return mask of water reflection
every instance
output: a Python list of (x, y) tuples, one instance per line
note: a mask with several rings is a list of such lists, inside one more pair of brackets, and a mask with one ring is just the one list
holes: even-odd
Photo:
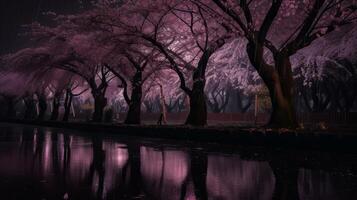
[(258, 159), (237, 153), (210, 151), (207, 148), (181, 145), (167, 145), (163, 142), (145, 142), (133, 139), (105, 138), (98, 135), (93, 137), (76, 135), (64, 130), (27, 127), (18, 128), (2, 125), (0, 133), (0, 185), (1, 199), (146, 199), (169, 200), (265, 200), (273, 199), (284, 200), (304, 199), (309, 200), (323, 199), (327, 200), (340, 199), (355, 199), (357, 186), (356, 175), (355, 171), (335, 169), (331, 171), (311, 168), (305, 168), (297, 162), (295, 156), (287, 153), (270, 155), (262, 159)]
[(208, 186), (210, 195), (215, 199), (248, 199), (267, 200), (272, 199), (272, 195), (274, 188), (274, 184), (275, 180), (268, 162), (259, 162), (242, 160), (239, 155), (224, 156), (209, 156), (208, 175)]

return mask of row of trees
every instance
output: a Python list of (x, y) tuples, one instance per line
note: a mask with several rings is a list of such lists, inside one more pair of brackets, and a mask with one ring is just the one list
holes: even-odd
[[(46, 96), (35, 91), (45, 91), (55, 85), (56, 89), (50, 92), (54, 97), (53, 107), (57, 108), (61, 91), (66, 88), (66, 105), (76, 95), (88, 90), (94, 101), (93, 121), (100, 122), (103, 118), (103, 111), (108, 103), (108, 87), (114, 95), (118, 90), (129, 107), (125, 123), (130, 124), (139, 124), (141, 108), (143, 104), (148, 108), (155, 92), (159, 95), (162, 87), (170, 88), (168, 94), (181, 94), (171, 101), (161, 97), (162, 105), (181, 105), (188, 101), (189, 113), (185, 124), (200, 126), (207, 124), (207, 102), (213, 111), (220, 112), (226, 105), (231, 93), (227, 91), (229, 87), (239, 90), (243, 88), (245, 95), (260, 89), (262, 83), (268, 88), (272, 107), (270, 126), (293, 127), (297, 126), (294, 96), (294, 78), (292, 58), (297, 55), (299, 50), (312, 45), (314, 40), (321, 40), (322, 36), (332, 32), (338, 32), (340, 27), (353, 26), (356, 6), (354, 1), (346, 0), (282, 1), (255, 1), (185, 0), (109, 1), (103, 0), (96, 3), (88, 10), (70, 15), (56, 15), (51, 13), (52, 21), (50, 25), (35, 23), (28, 26), (29, 47), (2, 57), (3, 71), (8, 80), (21, 76), (23, 83), (32, 85), (25, 89), (35, 95), (40, 103)], [(313, 95), (317, 95), (308, 76), (295, 79), (310, 87)], [(297, 69), (313, 69), (305, 58), (297, 62)], [(3, 87), (4, 92), (15, 89), (13, 83)], [(45, 110), (45, 104), (39, 103), (39, 111)], [(314, 50), (308, 49), (304, 54), (310, 54)], [(62, 75), (64, 81), (57, 75), (60, 70)], [(356, 65), (350, 61), (353, 70)], [(74, 93), (77, 88), (82, 91)], [(302, 75), (307, 71), (300, 70)], [(349, 64), (341, 64), (346, 68)], [(315, 105), (315, 97), (311, 99)], [(306, 104), (311, 106), (311, 100)], [(249, 105), (242, 105), (243, 109)], [(350, 80), (355, 80), (353, 75)]]

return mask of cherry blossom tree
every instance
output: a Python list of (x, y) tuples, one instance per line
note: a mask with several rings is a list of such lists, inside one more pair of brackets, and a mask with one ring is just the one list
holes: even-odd
[[(92, 20), (98, 25), (111, 31), (118, 36), (123, 35), (135, 37), (144, 41), (161, 52), (162, 56), (169, 62), (172, 70), (175, 71), (180, 80), (180, 88), (186, 93), (190, 100), (190, 110), (185, 124), (201, 126), (207, 124), (207, 112), (204, 92), (206, 67), (210, 57), (214, 54), (217, 49), (224, 45), (229, 30), (219, 31), (218, 26), (225, 26), (218, 23), (208, 23), (208, 21), (214, 22), (206, 12), (193, 1), (147, 1), (144, 3), (140, 1), (130, 1), (118, 7), (112, 5), (102, 4), (99, 10), (94, 16)], [(192, 84), (192, 87), (188, 86)]]
[(295, 66), (296, 80), (296, 87), (308, 110), (315, 112), (321, 112), (326, 110), (331, 111), (349, 112), (353, 108), (356, 97), (356, 93), (355, 89), (356, 83), (356, 51), (353, 49), (357, 42), (356, 33), (357, 29), (352, 25), (348, 25), (340, 28), (340, 29), (322, 38), (317, 39), (316, 43), (311, 45), (300, 52), (292, 59)]
[[(149, 61), (154, 51), (149, 52), (147, 55), (140, 52), (131, 51), (128, 49), (123, 52), (123, 58), (120, 62), (116, 64), (116, 67), (107, 66), (116, 77), (121, 81), (121, 85), (119, 86), (123, 88), (123, 95), (125, 100), (128, 105), (129, 109), (126, 118), (124, 122), (126, 124), (140, 124), (141, 118), (140, 119), (141, 111), (142, 97), (143, 93), (142, 89), (143, 85), (147, 79), (156, 69), (155, 63)], [(129, 91), (127, 91), (131, 88), (130, 94)]]
[[(320, 111), (336, 106), (339, 110), (350, 111), (355, 104), (356, 91), (351, 89), (350, 85), (355, 85), (356, 76), (354, 46), (349, 40), (341, 39), (343, 34), (348, 38), (356, 38), (356, 29), (352, 28), (355, 24), (355, 0), (279, 0), (275, 1), (177, 0), (120, 1), (102, 0), (93, 4), (91, 8), (72, 15), (58, 15), (51, 13), (51, 26), (35, 23), (28, 26), (27, 36), (31, 39), (26, 48), (2, 57), (0, 63), (6, 74), (2, 74), (0, 82), (2, 86), (0, 93), (17, 98), (26, 96), (28, 107), (33, 107), (34, 101), (38, 100), (39, 119), (43, 119), (47, 109), (47, 100), (53, 100), (51, 119), (57, 119), (60, 100), (65, 89), (65, 109), (68, 115), (73, 96), (83, 95), (82, 91), (89, 87), (94, 101), (93, 121), (102, 121), (104, 110), (110, 100), (127, 103), (128, 111), (125, 124), (139, 124), (141, 108), (143, 102), (147, 111), (160, 111), (164, 113), (183, 110), (187, 98), (189, 105), (189, 111), (185, 124), (201, 126), (207, 124), (207, 103), (215, 112), (223, 112), (234, 100), (239, 110), (246, 111), (252, 103), (252, 96), (261, 92), (263, 83), (268, 89), (272, 106), (271, 118), (269, 124), (276, 127), (297, 127), (294, 103), (295, 84), (299, 84), (298, 92), (311, 110)], [(59, 68), (71, 74), (63, 76), (73, 81), (62, 81), (53, 74)], [(120, 86), (113, 92), (107, 92), (110, 85)], [(317, 62), (320, 57), (330, 61)], [(299, 75), (294, 81), (294, 71)], [(333, 90), (339, 91), (334, 95), (330, 95)], [(323, 48), (324, 55), (318, 55)], [(74, 75), (76, 80), (68, 78)], [(320, 86), (327, 87), (322, 91)], [(80, 83), (83, 79), (85, 84)]]
[(82, 27), (82, 21), (77, 22), (72, 19), (73, 16), (60, 16), (53, 19), (56, 25), (54, 27), (44, 26), (35, 23), (30, 26), (30, 34), (33, 38), (37, 39), (36, 43), (37, 47), (32, 48), (32, 57), (40, 55), (43, 55), (44, 59), (43, 59), (35, 65), (40, 69), (51, 69), (55, 68), (64, 70), (72, 73), (80, 77), (87, 82), (94, 100), (94, 110), (92, 120), (96, 122), (102, 121), (104, 108), (107, 104), (107, 99), (105, 96), (109, 83), (114, 77), (106, 66), (102, 62), (103, 56), (108, 53), (103, 46), (100, 45), (96, 39), (98, 35), (96, 32), (92, 32), (84, 31), (78, 27)]
[[(268, 1), (247, 1), (201, 0), (200, 5), (211, 12), (219, 20), (227, 20), (227, 24), (248, 40), (246, 50), (250, 61), (268, 88), (270, 95), (273, 108), (269, 124), (278, 127), (296, 127), (297, 124), (293, 102), (294, 95), (293, 92), (293, 76), (290, 58), (298, 51), (308, 46), (316, 39), (336, 30), (340, 26), (351, 23), (355, 18), (355, 13), (356, 7), (353, 1), (325, 0), (303, 1), (286, 0)], [(269, 52), (270, 56), (264, 56), (265, 51)]]
[(36, 106), (36, 102), (35, 102), (33, 94), (27, 94), (27, 95), (23, 97), (23, 100), (25, 108), (23, 118), (26, 120), (31, 120), (35, 119), (36, 115), (37, 115)]
[(52, 109), (50, 120), (56, 121), (57, 120), (59, 116), (60, 102), (63, 95), (64, 88), (58, 85), (51, 83), (48, 87), (51, 92), (52, 96), (51, 98), (52, 100), (51, 110)]
[[(47, 60), (46, 55), (40, 53), (38, 54), (34, 54), (30, 53), (32, 49), (24, 49), (13, 54), (9, 54), (3, 57), (6, 62), (5, 66), (7, 69), (3, 76), (1, 80), (3, 84), (2, 90), (9, 94), (24, 98), (25, 108), (25, 118), (33, 118), (36, 112), (37, 115), (38, 113), (37, 120), (44, 120), (48, 105), (47, 106), (47, 101), (50, 95), (49, 87), (52, 82), (56, 82), (61, 76), (53, 71), (46, 69), (38, 69), (34, 66)], [(19, 85), (13, 83), (15, 80)]]
[[(209, 107), (212, 112), (217, 113), (224, 112), (225, 109), (228, 104), (228, 103), (230, 96), (231, 84), (227, 81), (228, 77), (224, 76), (227, 74), (222, 74), (220, 69), (216, 70), (216, 68), (212, 66), (213, 70), (208, 69), (207, 78), (208, 81), (206, 87), (206, 97), (207, 103)], [(214, 74), (211, 75), (210, 72)]]
[(322, 112), (327, 110), (334, 111), (349, 112), (353, 107), (356, 97), (356, 91), (354, 86), (356, 86), (356, 66), (350, 61), (348, 59), (336, 60), (324, 57), (316, 57), (298, 68), (297, 83), (297, 88), (300, 95), (309, 111), (314, 112)]
[(38, 104), (38, 117), (37, 119), (42, 121), (43, 120), (45, 119), (45, 115), (48, 107), (47, 102), (48, 92), (46, 90), (47, 85), (44, 84), (46, 83), (42, 83), (37, 89), (35, 93)]
[[(184, 107), (186, 96), (184, 92), (179, 88), (180, 82), (179, 78), (175, 72), (168, 68), (167, 69), (163, 68), (165, 69), (160, 69), (160, 72), (156, 71), (149, 79), (150, 83), (147, 84), (146, 99), (156, 104), (159, 109), (157, 110), (165, 110), (169, 113), (182, 111), (182, 107)], [(165, 108), (163, 109), (162, 107), (165, 103)]]
[[(231, 41), (222, 47), (212, 58), (209, 64), (206, 75), (208, 84), (207, 83), (206, 92), (208, 96), (211, 93), (216, 93), (217, 97), (221, 94), (222, 101), (215, 100), (211, 97), (211, 101), (213, 101), (213, 106), (224, 108), (226, 106), (237, 108), (237, 112), (246, 112), (249, 108), (252, 102), (254, 96), (258, 91), (262, 82), (258, 75), (249, 61), (246, 53), (244, 50), (246, 43), (242, 38), (238, 38)], [(229, 102), (229, 101), (233, 101), (233, 105)], [(222, 111), (220, 108), (216, 110)]]
[(89, 88), (83, 87), (83, 85), (80, 80), (76, 80), (73, 76), (69, 78), (65, 85), (65, 94), (64, 103), (63, 108), (64, 106), (64, 112), (63, 116), (62, 121), (68, 121), (71, 110), (71, 109), (73, 98), (81, 95), (86, 92)]

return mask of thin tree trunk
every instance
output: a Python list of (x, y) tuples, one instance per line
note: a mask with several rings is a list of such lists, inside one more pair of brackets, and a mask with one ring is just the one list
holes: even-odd
[(57, 120), (59, 115), (60, 99), (59, 97), (54, 97), (52, 104), (53, 107), (51, 115), (50, 120), (56, 121)]
[(71, 104), (73, 98), (73, 94), (72, 96), (71, 91), (67, 91), (66, 94), (64, 105), (64, 112), (65, 110), (62, 121), (67, 122), (69, 119)]
[(218, 102), (216, 99), (216, 98), (211, 92), (211, 96), (213, 100), (213, 103), (209, 98), (205, 97), (207, 101), (208, 102), (206, 102), (211, 112), (216, 113), (220, 113), (221, 110), (220, 110)]
[(164, 124), (167, 124), (167, 114), (166, 105), (165, 98), (163, 90), (163, 88), (160, 84), (160, 92), (161, 106), (161, 110), (162, 118), (161, 122)]
[(193, 85), (192, 93), (189, 96), (190, 106), (190, 110), (187, 118), (185, 124), (188, 125), (199, 126), (203, 126), (207, 124), (207, 108), (204, 91), (204, 85), (205, 87), (204, 81), (195, 81)]
[(47, 109), (47, 103), (45, 98), (43, 97), (39, 97), (39, 111), (38, 120), (44, 120), (46, 111)]

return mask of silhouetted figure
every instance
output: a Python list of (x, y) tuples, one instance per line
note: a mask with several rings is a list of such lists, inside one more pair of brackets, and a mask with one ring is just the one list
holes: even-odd
[(157, 122), (157, 125), (162, 125), (163, 119), (163, 115), (164, 117), (163, 113), (161, 113)]

